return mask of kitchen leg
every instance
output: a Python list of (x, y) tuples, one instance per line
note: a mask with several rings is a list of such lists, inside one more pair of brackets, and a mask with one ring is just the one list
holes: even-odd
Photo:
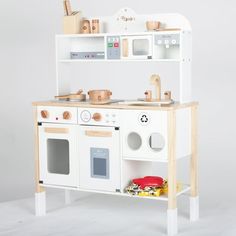
[(178, 226), (177, 219), (178, 217), (177, 212), (177, 208), (173, 209), (168, 209), (167, 212), (167, 232), (168, 236), (172, 236), (177, 234), (178, 232)]
[(167, 222), (167, 232), (169, 236), (171, 236), (177, 234), (178, 230), (177, 219), (177, 210), (176, 195), (177, 191), (176, 170), (176, 112), (174, 111), (169, 111), (168, 114), (168, 201)]
[(193, 221), (197, 221), (199, 218), (199, 197), (197, 196), (195, 197), (190, 197), (190, 220)]
[(35, 138), (34, 136), (35, 142), (35, 212), (36, 216), (42, 216), (46, 214), (46, 193), (44, 187), (40, 186), (39, 181), (40, 181), (39, 168), (39, 138), (38, 133), (37, 114), (37, 108), (34, 107), (34, 111), (33, 109), (34, 115), (34, 120)]
[(191, 177), (190, 178), (191, 185), (190, 198), (190, 221), (194, 221), (198, 220), (199, 216), (199, 205), (198, 186), (198, 169), (197, 150), (197, 107), (192, 107), (191, 110), (191, 152), (192, 154), (190, 164)]
[(65, 204), (67, 205), (71, 204), (71, 191), (66, 189), (65, 192)]
[(46, 215), (46, 192), (44, 191), (40, 192), (36, 192), (35, 195), (35, 215), (38, 216), (42, 216)]

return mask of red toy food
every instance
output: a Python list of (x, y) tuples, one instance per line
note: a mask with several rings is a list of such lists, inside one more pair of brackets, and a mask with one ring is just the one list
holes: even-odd
[(156, 176), (146, 176), (142, 178), (133, 179), (133, 183), (139, 185), (141, 189), (144, 189), (146, 187), (161, 187), (164, 183), (164, 179), (162, 177)]

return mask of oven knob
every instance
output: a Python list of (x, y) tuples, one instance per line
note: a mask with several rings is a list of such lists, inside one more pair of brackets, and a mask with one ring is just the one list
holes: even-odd
[(41, 113), (41, 117), (44, 118), (48, 118), (49, 116), (49, 112), (46, 110), (42, 110)]
[(96, 121), (100, 121), (102, 117), (100, 113), (94, 113), (92, 119), (94, 119)]
[(72, 119), (71, 118), (71, 113), (67, 111), (63, 112), (63, 119), (68, 120)]

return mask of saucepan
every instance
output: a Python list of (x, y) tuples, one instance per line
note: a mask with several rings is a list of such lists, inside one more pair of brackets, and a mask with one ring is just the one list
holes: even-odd
[(109, 90), (90, 90), (89, 92), (88, 90), (89, 99), (91, 104), (105, 104), (110, 102), (110, 97), (112, 94), (113, 93)]

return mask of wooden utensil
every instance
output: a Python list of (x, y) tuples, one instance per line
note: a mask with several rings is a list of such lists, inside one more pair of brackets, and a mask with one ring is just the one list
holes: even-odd
[(72, 10), (70, 0), (65, 0), (65, 4), (67, 11), (67, 15), (70, 15), (68, 16), (72, 15)]
[(83, 90), (79, 90), (76, 94), (71, 94), (65, 95), (55, 96), (55, 98), (60, 99), (72, 100), (85, 101), (86, 99), (86, 94), (82, 94)]
[(66, 0), (63, 0), (63, 1), (64, 15), (67, 16), (68, 16), (67, 5), (66, 4)]

